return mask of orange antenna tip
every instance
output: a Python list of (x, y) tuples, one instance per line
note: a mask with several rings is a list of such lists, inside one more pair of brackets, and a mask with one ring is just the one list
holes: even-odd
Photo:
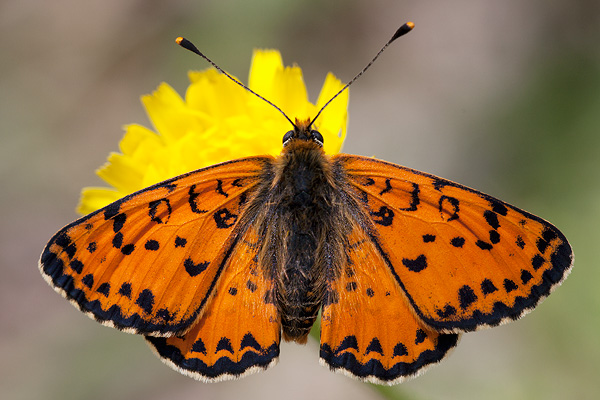
[(396, 32), (390, 40), (389, 44), (390, 43), (409, 32), (414, 28), (415, 24), (412, 22), (408, 22), (404, 24), (396, 31)]

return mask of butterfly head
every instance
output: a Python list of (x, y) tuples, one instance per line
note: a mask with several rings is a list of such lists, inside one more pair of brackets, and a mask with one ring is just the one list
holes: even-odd
[(303, 121), (296, 119), (294, 125), (294, 129), (287, 132), (283, 137), (283, 146), (285, 147), (295, 140), (302, 140), (308, 142), (313, 142), (317, 144), (321, 147), (323, 147), (324, 139), (320, 132), (316, 130), (311, 128), (312, 124), (310, 120), (305, 120)]

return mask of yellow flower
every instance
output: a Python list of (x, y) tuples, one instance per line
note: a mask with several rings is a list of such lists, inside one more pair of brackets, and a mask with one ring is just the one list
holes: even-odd
[[(137, 124), (125, 126), (126, 132), (120, 143), (120, 153), (111, 153), (106, 163), (96, 173), (113, 188), (89, 187), (83, 189), (77, 212), (87, 214), (133, 192), (172, 177), (197, 169), (232, 159), (261, 154), (277, 155), (281, 151), (283, 135), (292, 128), (287, 120), (273, 107), (245, 90), (214, 69), (198, 72), (189, 72), (190, 83), (184, 100), (167, 83), (162, 83), (153, 94), (142, 96), (142, 102), (156, 132)], [(255, 50), (249, 77), (249, 87), (282, 109), (292, 120), (313, 118), (321, 107), (344, 86), (331, 72), (327, 75), (316, 105), (309, 102), (301, 70), (298, 66), (284, 67), (280, 53), (274, 50)], [(332, 154), (339, 152), (346, 135), (348, 91), (345, 91), (326, 108), (314, 125), (324, 137), (324, 148), (327, 153)]]

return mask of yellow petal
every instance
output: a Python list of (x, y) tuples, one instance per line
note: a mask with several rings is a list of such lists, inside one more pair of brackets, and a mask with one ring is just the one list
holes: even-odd
[(274, 85), (275, 77), (277, 72), (283, 70), (283, 61), (279, 51), (273, 50), (254, 49), (249, 78), (249, 85), (250, 89), (272, 101), (271, 97), (274, 96)]
[(164, 144), (162, 137), (148, 129), (140, 125), (132, 124), (125, 127), (126, 132), (123, 138), (119, 144), (119, 147), (122, 153), (135, 159), (140, 163), (149, 163), (156, 151), (165, 145)]
[[(346, 89), (326, 107), (315, 123), (324, 137), (324, 149), (327, 154), (335, 154), (340, 151), (346, 136), (347, 120), (348, 118), (347, 107), (349, 99), (349, 93)], [(332, 74), (328, 73), (319, 96), (317, 103), (317, 108), (320, 109), (335, 95), (343, 88), (344, 84)]]
[(190, 72), (189, 76), (192, 83), (189, 87), (186, 93), (186, 102), (192, 110), (199, 111), (211, 120), (217, 120), (240, 114), (247, 112), (247, 101), (246, 96), (250, 94), (244, 89), (219, 72), (214, 69), (210, 69), (200, 72)]
[(151, 95), (146, 95), (141, 98), (149, 118), (157, 131), (167, 140), (175, 140), (183, 134), (190, 126), (194, 126), (196, 123), (195, 117), (189, 112), (182, 98), (176, 93), (172, 87), (163, 82)]
[(134, 162), (133, 159), (122, 154), (113, 152), (109, 156), (107, 162), (97, 170), (97, 175), (111, 185), (118, 191), (126, 194), (141, 189), (141, 182), (144, 172), (144, 166)]
[(106, 206), (124, 196), (119, 192), (113, 189), (97, 187), (86, 187), (82, 189), (79, 203), (76, 210), (80, 214), (84, 215)]

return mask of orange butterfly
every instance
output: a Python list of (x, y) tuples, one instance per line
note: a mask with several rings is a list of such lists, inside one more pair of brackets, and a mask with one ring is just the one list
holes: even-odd
[[(322, 151), (323, 137), (312, 127), (313, 121), (295, 121), (294, 129), (284, 135), (282, 155), (243, 158), (187, 173), (130, 195), (63, 228), (50, 241), (41, 255), (40, 268), (46, 280), (75, 306), (99, 322), (127, 332), (141, 334), (163, 361), (180, 372), (205, 382), (236, 378), (276, 364), (281, 338), (303, 343), (321, 310), (321, 363), (358, 379), (381, 384), (395, 384), (440, 361), (457, 344), (460, 333), (513, 321), (532, 309), (565, 279), (572, 266), (572, 251), (564, 235), (550, 223), (485, 194), (441, 178), (376, 159), (344, 154), (329, 156)], [(402, 26), (388, 43), (412, 29), (412, 23)]]

